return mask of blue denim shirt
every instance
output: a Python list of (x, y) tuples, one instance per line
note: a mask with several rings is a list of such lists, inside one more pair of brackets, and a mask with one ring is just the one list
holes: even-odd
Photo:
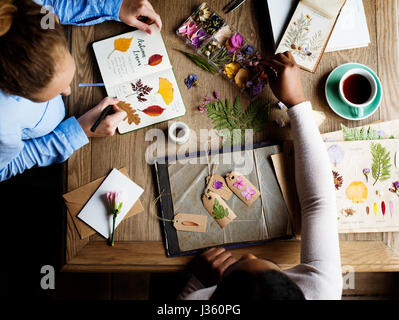
[[(0, 90), (0, 182), (8, 179), (15, 175), (35, 166), (47, 166), (53, 163), (63, 162), (69, 158), (73, 152), (90, 142), (74, 116), (65, 120), (65, 106), (60, 95), (47, 102), (37, 103), (21, 97), (6, 94)], [(119, 20), (119, 11), (123, 0), (35, 0), (37, 3), (53, 7), (56, 14), (62, 24), (85, 25), (91, 25), (110, 20)]]

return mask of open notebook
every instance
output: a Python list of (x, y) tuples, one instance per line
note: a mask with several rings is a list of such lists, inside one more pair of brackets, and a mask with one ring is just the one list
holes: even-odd
[(127, 112), (127, 116), (119, 126), (118, 131), (122, 134), (164, 121), (183, 116), (186, 111), (161, 34), (155, 25), (151, 25), (152, 35), (139, 30), (124, 34), (94, 43), (93, 47), (102, 76), (108, 96), (117, 97), (121, 102), (117, 105)]
[[(365, 11), (362, 0), (347, 0), (339, 16), (333, 31), (328, 42), (325, 52), (329, 52), (363, 47), (367, 47), (370, 42), (370, 38)], [(267, 0), (271, 28), (275, 46), (278, 45), (298, 4), (299, 0), (288, 0), (284, 1), (278, 0)]]
[(295, 11), (277, 48), (276, 53), (284, 52), (288, 50), (293, 54), (298, 65), (302, 68), (308, 71), (314, 72), (323, 54), (339, 14), (346, 0), (301, 0), (298, 4)]

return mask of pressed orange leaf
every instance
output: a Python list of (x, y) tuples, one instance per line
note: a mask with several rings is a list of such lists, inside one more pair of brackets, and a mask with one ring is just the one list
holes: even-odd
[(135, 109), (131, 108), (130, 104), (127, 103), (123, 101), (120, 101), (117, 105), (120, 109), (124, 110), (127, 114), (127, 115), (123, 121), (128, 120), (129, 125), (131, 125), (133, 123), (137, 125), (138, 125), (141, 123), (141, 119), (139, 115), (135, 112), (137, 112)]

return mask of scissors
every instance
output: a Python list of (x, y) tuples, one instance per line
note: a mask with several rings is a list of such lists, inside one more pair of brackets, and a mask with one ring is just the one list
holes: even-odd
[(231, 0), (223, 9), (224, 13), (227, 14), (234, 11), (235, 10), (241, 6), (247, 0)]

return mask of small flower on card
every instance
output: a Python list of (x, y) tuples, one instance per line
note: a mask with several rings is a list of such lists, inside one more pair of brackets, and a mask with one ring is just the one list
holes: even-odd
[(253, 196), (256, 194), (256, 191), (249, 186), (247, 186), (245, 190), (245, 191), (242, 192), (242, 196), (248, 201), (252, 200)]
[(237, 177), (236, 182), (232, 185), (235, 187), (239, 189), (240, 191), (242, 188), (243, 187), (247, 184), (243, 181), (242, 177)]
[(215, 180), (213, 184), (213, 188), (217, 190), (222, 189), (223, 189), (223, 182), (219, 181), (220, 180)]

